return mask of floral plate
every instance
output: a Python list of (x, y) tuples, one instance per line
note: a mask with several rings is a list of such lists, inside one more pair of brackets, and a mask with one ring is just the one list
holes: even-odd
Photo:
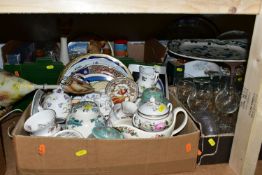
[(186, 39), (182, 40), (173, 40), (168, 43), (168, 50), (169, 54), (173, 55), (176, 57), (181, 57), (185, 58), (201, 60), (205, 61), (222, 62), (246, 62), (247, 58), (247, 42), (239, 40), (229, 40), (209, 39)]
[(138, 86), (134, 80), (127, 78), (116, 78), (118, 79), (114, 79), (108, 83), (105, 89), (106, 93), (112, 100), (114, 104), (121, 103), (124, 101), (129, 101), (133, 102), (137, 99), (138, 95)]

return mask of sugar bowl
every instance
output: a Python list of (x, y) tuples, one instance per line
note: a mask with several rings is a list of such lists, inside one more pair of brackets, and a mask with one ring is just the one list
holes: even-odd
[(152, 132), (156, 132), (161, 131), (169, 127), (172, 123), (174, 119), (174, 117), (172, 113), (172, 109), (173, 107), (171, 103), (166, 104), (158, 101), (153, 97), (151, 97), (150, 100), (145, 103), (140, 105), (136, 113), (134, 114), (133, 119), (133, 125), (138, 128), (145, 131)]

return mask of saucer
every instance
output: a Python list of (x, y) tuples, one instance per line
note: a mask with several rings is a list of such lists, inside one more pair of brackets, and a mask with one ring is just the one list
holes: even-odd
[(61, 130), (61, 125), (57, 124), (57, 126), (52, 127), (51, 130), (48, 131), (48, 133), (40, 135), (34, 135), (32, 132), (31, 136), (53, 136)]
[(81, 133), (75, 130), (71, 129), (68, 129), (60, 131), (55, 134), (54, 133), (54, 137), (58, 137), (73, 138), (84, 138)]

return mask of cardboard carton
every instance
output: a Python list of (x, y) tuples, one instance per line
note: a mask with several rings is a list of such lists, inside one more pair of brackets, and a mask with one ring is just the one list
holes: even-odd
[(30, 105), (25, 111), (13, 131), (14, 137), (14, 143), (17, 161), (17, 172), (21, 175), (74, 175), (89, 175), (93, 174), (110, 175), (140, 175), (163, 174), (188, 171), (193, 171), (196, 165), (199, 136), (199, 131), (190, 118), (187, 125), (180, 134), (174, 137), (154, 139), (136, 139), (114, 140), (83, 139), (69, 138), (40, 137), (30, 136), (23, 130), (23, 124), (29, 115)]

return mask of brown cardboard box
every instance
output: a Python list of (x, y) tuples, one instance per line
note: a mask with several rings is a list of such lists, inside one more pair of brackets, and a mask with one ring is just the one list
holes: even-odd
[[(28, 107), (17, 124), (13, 132), (14, 136), (14, 144), (16, 152), (18, 174), (23, 175), (76, 175), (89, 175), (93, 174), (106, 175), (140, 175), (163, 174), (188, 171), (193, 171), (196, 165), (199, 136), (199, 131), (190, 118), (187, 125), (180, 134), (174, 137), (155, 139), (137, 139), (115, 140), (109, 140), (87, 139), (40, 137), (27, 136), (23, 129), (23, 123), (29, 115), (29, 111), (30, 107)], [(43, 152), (43, 146), (45, 150)]]
[(0, 134), (0, 175), (4, 175), (6, 170), (6, 163), (4, 151), (3, 145), (2, 134)]

